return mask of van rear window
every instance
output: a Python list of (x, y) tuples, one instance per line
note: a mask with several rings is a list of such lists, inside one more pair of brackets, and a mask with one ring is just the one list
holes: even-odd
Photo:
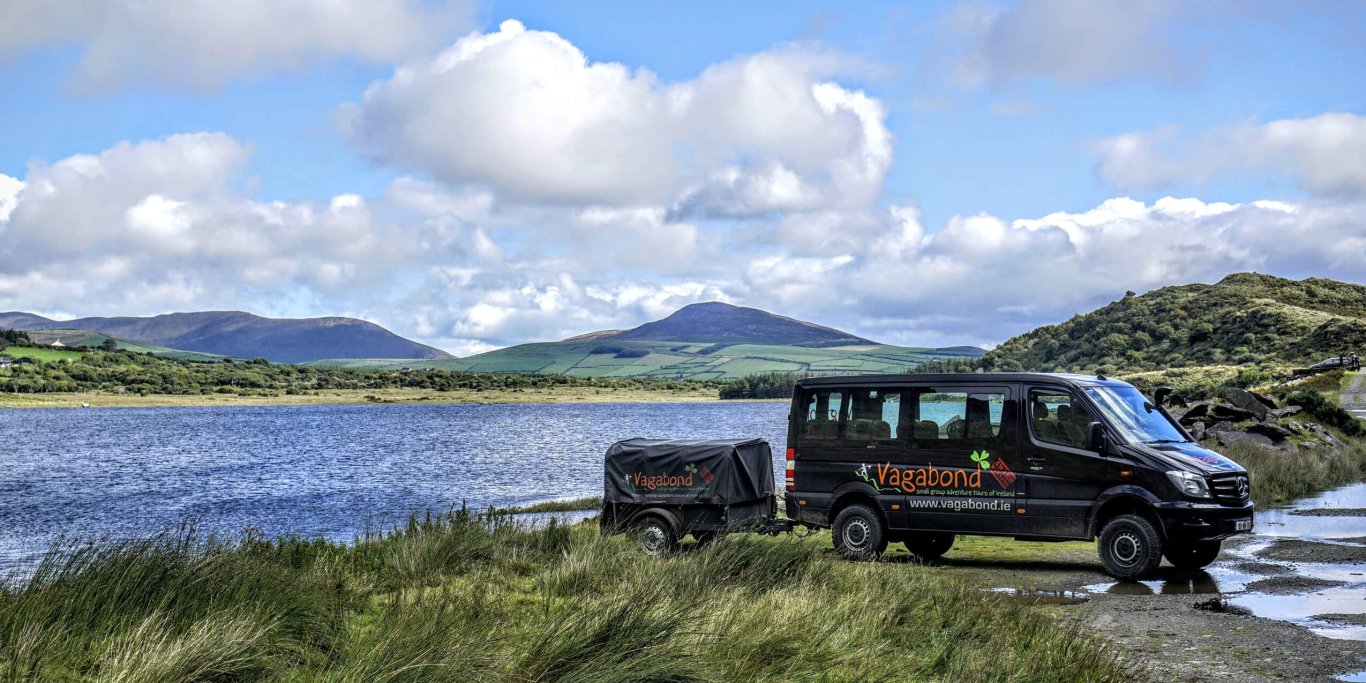
[(1002, 418), (1006, 398), (1004, 393), (990, 392), (946, 392), (928, 391), (916, 395), (915, 419), (910, 433), (916, 442), (996, 439), (1001, 434)]
[(838, 437), (840, 424), (848, 405), (844, 392), (827, 390), (813, 391), (807, 398), (802, 429), (803, 436), (809, 438), (825, 438), (834, 439)]

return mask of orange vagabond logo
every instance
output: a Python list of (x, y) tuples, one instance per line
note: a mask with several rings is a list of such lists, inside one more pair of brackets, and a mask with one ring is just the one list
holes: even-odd
[(910, 494), (922, 489), (982, 489), (982, 471), (989, 471), (999, 488), (1009, 490), (1016, 481), (1016, 475), (1000, 458), (991, 463), (989, 452), (973, 452), (971, 459), (979, 466), (970, 470), (956, 468), (948, 469), (936, 468), (931, 462), (925, 466), (895, 466), (888, 462), (872, 466), (865, 464), (855, 473), (879, 490), (898, 490)]

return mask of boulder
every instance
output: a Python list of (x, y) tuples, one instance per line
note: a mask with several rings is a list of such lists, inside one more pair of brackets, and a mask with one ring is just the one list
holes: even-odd
[(1272, 451), (1283, 452), (1294, 452), (1295, 446), (1287, 440), (1277, 440), (1262, 434), (1245, 431), (1225, 431), (1217, 433), (1218, 442), (1225, 447), (1240, 443), (1250, 443)]
[(1211, 435), (1220, 432), (1237, 431), (1231, 422), (1225, 421), (1215, 422), (1215, 423), (1207, 428), (1207, 434)]
[(1197, 421), (1190, 426), (1189, 430), (1191, 434), (1196, 441), (1202, 441), (1206, 436), (1206, 429), (1204, 421)]
[[(1269, 411), (1276, 407), (1273, 401), (1261, 395), (1241, 389), (1232, 388), (1225, 391), (1224, 398), (1234, 406), (1248, 412), (1259, 420), (1265, 420)], [(1267, 405), (1269, 401), (1271, 405)]]
[(1319, 424), (1315, 423), (1308, 423), (1304, 425), (1304, 429), (1315, 436), (1328, 447), (1337, 450), (1347, 448), (1346, 444), (1329, 432)]
[(1203, 418), (1207, 415), (1210, 404), (1207, 402), (1196, 402), (1191, 404), (1189, 409), (1177, 419), (1183, 426), (1193, 424), (1194, 422)]
[(1269, 411), (1271, 415), (1277, 418), (1282, 418), (1292, 416), (1302, 412), (1303, 407), (1298, 405), (1291, 405)]
[(1223, 404), (1211, 404), (1208, 413), (1215, 420), (1235, 422), (1247, 421), (1256, 418), (1256, 414), (1249, 410), (1239, 407)]
[(1290, 437), (1293, 433), (1288, 429), (1272, 423), (1259, 423), (1248, 426), (1245, 431), (1249, 433), (1258, 434), (1266, 436), (1274, 441), (1284, 440)]

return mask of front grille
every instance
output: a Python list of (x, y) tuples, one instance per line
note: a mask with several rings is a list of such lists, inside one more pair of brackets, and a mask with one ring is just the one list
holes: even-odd
[(1211, 493), (1219, 503), (1227, 505), (1244, 505), (1250, 498), (1250, 483), (1247, 474), (1229, 474), (1225, 475), (1216, 475), (1209, 478)]

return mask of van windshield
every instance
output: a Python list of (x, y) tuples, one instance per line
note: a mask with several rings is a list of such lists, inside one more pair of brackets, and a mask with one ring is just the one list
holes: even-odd
[(1086, 388), (1085, 393), (1097, 404), (1108, 419), (1110, 425), (1118, 430), (1131, 442), (1148, 443), (1163, 443), (1186, 442), (1186, 438), (1166, 416), (1149, 402), (1138, 390), (1132, 387), (1095, 386)]

